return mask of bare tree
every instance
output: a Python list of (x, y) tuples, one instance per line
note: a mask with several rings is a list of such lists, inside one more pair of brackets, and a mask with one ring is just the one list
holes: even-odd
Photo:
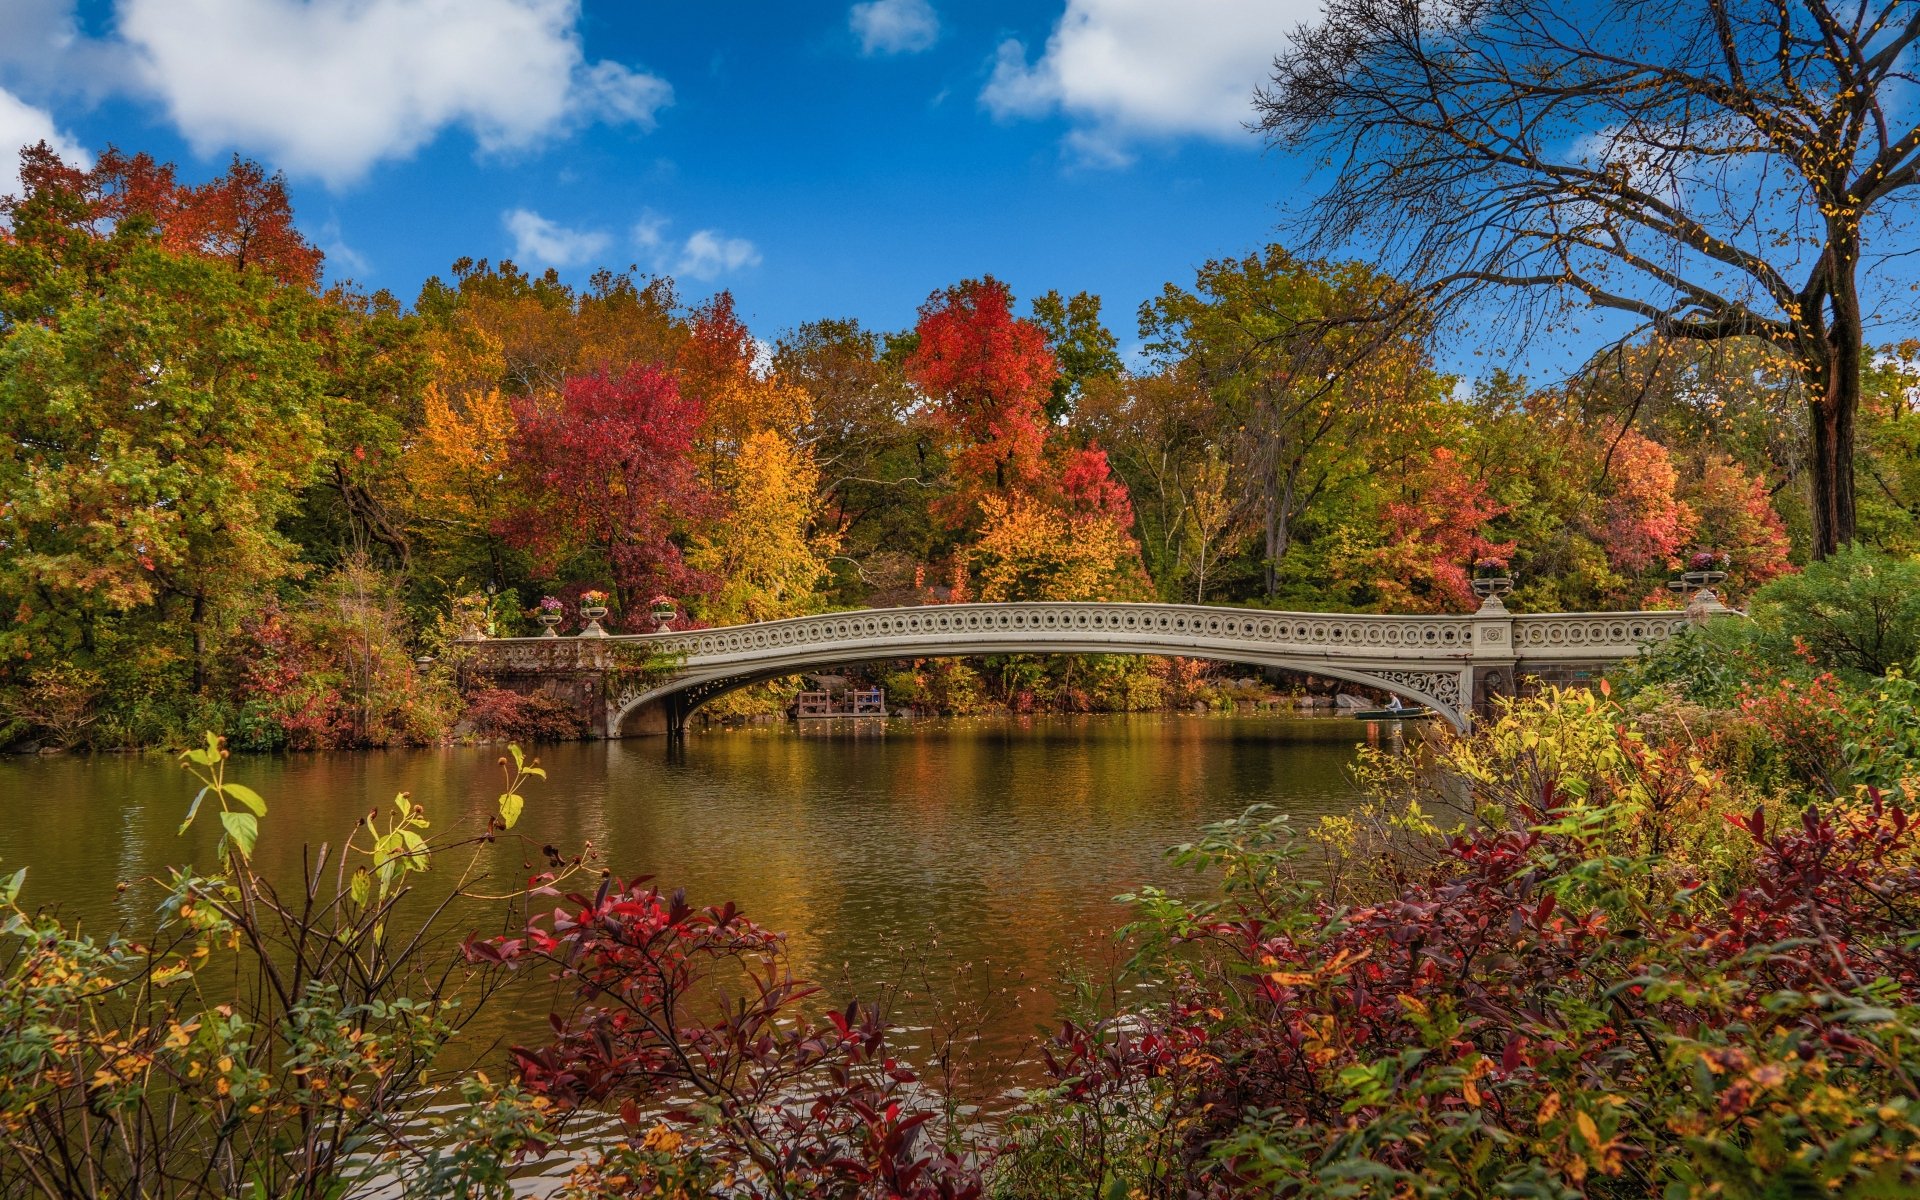
[(1367, 242), (1436, 309), (1455, 305), (1490, 286), (1631, 315), (1637, 327), (1678, 339), (1762, 338), (1792, 356), (1807, 383), (1816, 554), (1823, 557), (1854, 538), (1853, 447), (1867, 324), (1887, 317), (1871, 307), (1891, 298), (1893, 280), (1873, 269), (1911, 250), (1895, 221), (1920, 177), (1920, 95), (1912, 85), (1920, 6), (1915, 0), (1330, 0), (1324, 22), (1300, 30), (1256, 99), (1261, 129), (1275, 146), (1313, 152), (1334, 177), (1307, 215), (1322, 243)]

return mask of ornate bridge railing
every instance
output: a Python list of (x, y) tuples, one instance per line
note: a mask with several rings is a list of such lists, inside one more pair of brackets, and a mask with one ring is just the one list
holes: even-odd
[(472, 645), (480, 670), (498, 677), (618, 676), (617, 661), (644, 647), (654, 668), (629, 673), (605, 694), (604, 732), (618, 737), (637, 713), (651, 709), (662, 732), (674, 732), (698, 703), (746, 683), (835, 664), (891, 659), (1017, 653), (1103, 653), (1171, 655), (1295, 669), (1375, 687), (1431, 707), (1459, 727), (1492, 696), (1512, 692), (1523, 676), (1571, 677), (1639, 653), (1645, 645), (1669, 636), (1688, 619), (1680, 612), (1651, 612), (1513, 615), (1495, 602), (1464, 616), (1293, 613), (1192, 605), (1038, 602), (946, 605), (841, 612), (729, 627), (603, 638), (525, 638), (484, 641)]

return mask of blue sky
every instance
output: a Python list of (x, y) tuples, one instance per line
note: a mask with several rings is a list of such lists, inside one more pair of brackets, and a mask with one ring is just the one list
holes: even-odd
[(1049, 287), (1102, 294), (1116, 332), (1130, 342), (1136, 305), (1213, 256), (1246, 252), (1276, 238), (1281, 202), (1300, 187), (1301, 171), (1241, 128), (1251, 90), (1288, 27), (1314, 11), (1313, 0), (987, 0), (684, 4), (550, 0), (0, 0), (0, 136), (15, 143), (43, 137), (85, 155), (112, 143), (177, 160), (190, 178), (212, 173), (235, 151), (287, 172), (302, 228), (329, 252), (330, 272), (407, 297), (458, 256), (508, 258), (578, 280), (599, 265), (671, 272), (691, 299), (728, 287), (762, 337), (814, 316), (853, 316), (879, 329), (904, 327), (929, 291), (969, 275), (998, 274), (1024, 298)]

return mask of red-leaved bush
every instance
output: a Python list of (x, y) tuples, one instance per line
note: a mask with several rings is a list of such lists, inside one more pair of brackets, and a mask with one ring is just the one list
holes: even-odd
[(476, 691), (467, 697), (462, 723), (480, 737), (524, 743), (533, 742), (575, 740), (587, 735), (587, 724), (575, 708), (559, 698), (543, 693), (525, 695), (501, 688), (489, 688)]
[[(1607, 804), (1586, 801), (1602, 789), (1568, 775), (1501, 819), (1486, 811), (1443, 843), (1435, 862), (1376, 902), (1350, 906), (1322, 897), (1291, 868), (1296, 849), (1284, 823), (1250, 816), (1218, 826), (1178, 857), (1223, 881), (1219, 897), (1186, 902), (1155, 891), (1140, 897), (1141, 970), (1169, 997), (1164, 1006), (1065, 1026), (1046, 1059), (1058, 1085), (1015, 1128), (1016, 1143), (1002, 1158), (1025, 1196), (1116, 1184), (1144, 1196), (1678, 1196), (1907, 1194), (1920, 1185), (1920, 1048), (1920, 832), (1906, 811), (1875, 792), (1810, 809), (1776, 829), (1764, 809), (1717, 820), (1740, 863), (1717, 885), (1673, 871), (1633, 828), (1647, 813), (1626, 787)], [(1624, 767), (1602, 746), (1597, 761)]]
[[(575, 991), (582, 1007), (554, 1019), (552, 1042), (512, 1050), (521, 1085), (567, 1109), (593, 1103), (616, 1106), (627, 1138), (582, 1168), (576, 1183), (592, 1195), (678, 1195), (899, 1197), (908, 1200), (967, 1200), (981, 1193), (980, 1168), (931, 1136), (937, 1113), (914, 1074), (892, 1058), (878, 1011), (854, 1004), (815, 1020), (800, 1007), (818, 991), (788, 971), (783, 937), (760, 928), (730, 906), (699, 909), (638, 879), (620, 886), (609, 878), (593, 897), (574, 894), (516, 936), (466, 943), (470, 961), (520, 968), (546, 967)], [(643, 1118), (643, 1105), (665, 1119)]]

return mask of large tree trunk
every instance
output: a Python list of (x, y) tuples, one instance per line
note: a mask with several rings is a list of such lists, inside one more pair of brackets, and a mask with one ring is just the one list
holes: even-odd
[(1812, 484), (1813, 552), (1815, 559), (1824, 559), (1855, 539), (1856, 521), (1853, 470), (1854, 446), (1854, 421), (1861, 388), (1859, 370), (1839, 368), (1836, 361), (1825, 396), (1812, 406), (1810, 417), (1812, 432), (1811, 480)]
[(1854, 478), (1855, 418), (1861, 394), (1864, 359), (1864, 335), (1850, 252), (1844, 244), (1827, 252), (1847, 257), (1834, 273), (1832, 325), (1826, 333), (1824, 361), (1810, 375), (1811, 476), (1814, 557), (1822, 560), (1854, 540), (1856, 533)]

